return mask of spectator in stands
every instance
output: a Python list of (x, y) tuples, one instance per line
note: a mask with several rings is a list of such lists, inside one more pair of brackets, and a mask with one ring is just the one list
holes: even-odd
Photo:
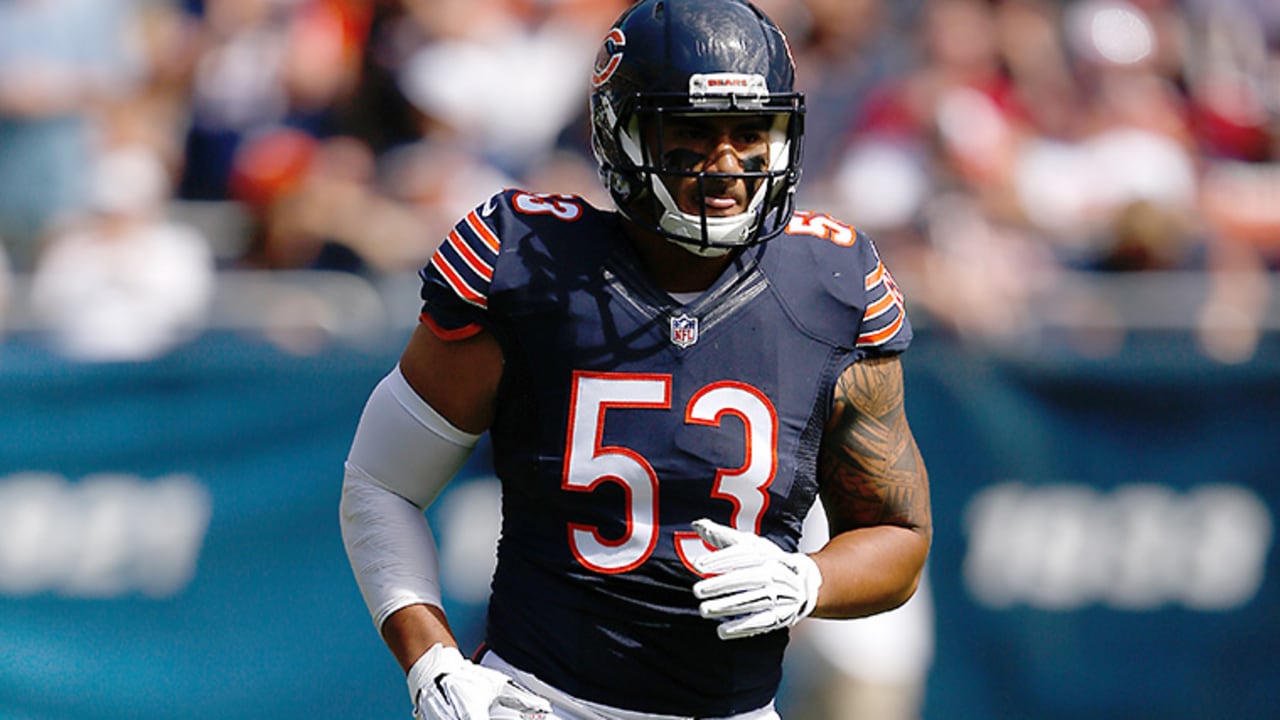
[(283, 125), (321, 139), (339, 132), (342, 105), (354, 92), (371, 15), (366, 4), (326, 0), (287, 2), (280, 0), (206, 0), (196, 4), (189, 20), (196, 52), (190, 60), (189, 73), (190, 121), (185, 143), (186, 166), (177, 190), (179, 197), (197, 200), (228, 200), (233, 163), (242, 144), (260, 133)]
[(797, 78), (806, 96), (806, 134), (807, 138), (806, 183), (809, 187), (801, 193), (814, 199), (812, 203), (826, 205), (825, 182), (835, 171), (841, 154), (829, 150), (847, 145), (857, 119), (863, 115), (876, 90), (908, 69), (914, 55), (914, 48), (901, 31), (902, 3), (879, 0), (804, 0), (800, 2), (775, 2), (783, 11), (784, 22), (789, 24), (798, 66), (806, 69)]
[[(1020, 205), (1032, 225), (1044, 234), (1065, 263), (1085, 269), (1179, 269), (1203, 265), (1191, 236), (1179, 227), (1188, 223), (1195, 208), (1197, 177), (1183, 99), (1174, 82), (1178, 67), (1176, 49), (1164, 48), (1153, 15), (1128, 2), (1092, 0), (1068, 6), (1062, 19), (1068, 55), (1080, 86), (1087, 90), (1082, 126), (1074, 136), (1030, 138), (1018, 151), (1015, 184)], [(1156, 236), (1136, 231), (1159, 216), (1167, 232)], [(1167, 239), (1160, 248), (1150, 247), (1149, 241)], [(1149, 246), (1138, 248), (1140, 238)]]
[[(403, 146), (388, 152), (381, 162), (363, 141), (346, 135), (320, 140), (293, 128), (275, 128), (245, 141), (236, 154), (230, 186), (231, 196), (243, 204), (253, 222), (247, 245), (235, 264), (238, 268), (280, 270), (328, 270), (370, 275), (412, 270), (439, 245), (450, 224), (439, 219), (439, 212), (473, 204), (475, 195), (464, 194), (474, 188), (469, 165), (472, 155), (458, 149), (427, 154), (428, 141)], [(483, 180), (496, 180), (494, 173), (483, 173)]]
[(386, 242), (379, 242), (368, 250), (388, 258), (380, 266), (395, 270), (409, 270), (424, 257), (430, 256), (447, 235), (457, 217), (467, 212), (493, 187), (516, 187), (520, 182), (467, 149), (449, 141), (427, 136), (416, 142), (403, 145), (385, 154), (381, 162), (380, 192), (408, 214), (409, 218), (399, 218), (391, 212), (383, 213), (383, 219), (390, 223), (411, 222), (412, 226), (405, 226)]
[(518, 176), (537, 166), (553, 147), (558, 133), (582, 111), (588, 78), (573, 69), (589, 66), (598, 46), (597, 29), (627, 5), (619, 0), (561, 0), (537, 11), (517, 12), (525, 4), (501, 0), (450, 0), (433, 5), (431, 14), (422, 16), (423, 30), (429, 39), (402, 67), (399, 82), (406, 97), (421, 111), (432, 135), (458, 145), (480, 156), (503, 172)]
[(21, 272), (32, 268), (41, 238), (51, 223), (60, 216), (83, 209), (87, 196), (85, 159), (92, 156), (91, 123), (97, 104), (130, 83), (133, 67), (126, 51), (124, 28), (130, 17), (128, 4), (98, 0), (13, 0), (0, 3), (0, 236), (4, 236), (14, 267)]
[(212, 297), (215, 282), (213, 256), (206, 239), (188, 227), (164, 220), (162, 213), (170, 190), (170, 177), (153, 150), (134, 146), (108, 150), (91, 171), (90, 215), (52, 236), (34, 271), (30, 302), (37, 317), (47, 324), (57, 348), (73, 358), (89, 361), (143, 361), (165, 354), (199, 328)]

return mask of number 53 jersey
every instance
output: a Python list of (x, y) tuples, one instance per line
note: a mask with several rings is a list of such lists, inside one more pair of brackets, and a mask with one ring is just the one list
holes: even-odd
[(837, 377), (852, 361), (904, 351), (911, 337), (901, 295), (868, 237), (825, 215), (797, 212), (784, 235), (741, 252), (713, 286), (685, 304), (660, 290), (643, 270), (614, 213), (598, 210), (576, 197), (507, 190), (460, 220), (422, 272), (423, 322), (443, 338), (463, 338), (484, 328), (501, 342), (505, 362), (491, 438), (503, 495), (502, 529), (485, 641), (508, 662), (579, 698), (635, 711), (721, 717), (766, 706), (778, 690), (786, 632), (730, 641), (719, 640), (715, 622), (698, 616), (691, 560), (709, 550), (689, 527), (700, 516), (763, 535), (787, 550), (796, 550), (802, 521), (815, 498), (818, 449)]

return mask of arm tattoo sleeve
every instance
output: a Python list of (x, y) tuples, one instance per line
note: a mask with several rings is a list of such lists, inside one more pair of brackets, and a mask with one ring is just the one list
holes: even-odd
[(831, 417), (827, 425), (819, 457), (819, 483), (833, 534), (859, 527), (888, 524), (929, 531), (931, 525), (927, 475), (924, 463), (908, 424), (903, 403), (903, 384), (901, 366), (897, 357), (862, 360), (849, 365), (837, 381)]

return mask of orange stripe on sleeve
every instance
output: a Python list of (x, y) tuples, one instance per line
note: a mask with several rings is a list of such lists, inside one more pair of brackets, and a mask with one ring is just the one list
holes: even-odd
[(431, 263), (443, 276), (450, 286), (459, 297), (468, 302), (482, 308), (487, 308), (487, 298), (469, 286), (453, 268), (443, 258), (439, 252), (432, 257)]
[(863, 315), (864, 320), (875, 318), (887, 311), (898, 304), (896, 297), (890, 292), (886, 292), (881, 298), (867, 307)]
[(495, 254), (500, 250), (500, 241), (496, 234), (488, 227), (473, 209), (464, 219), (470, 227)]
[(900, 330), (904, 323), (905, 315), (900, 313), (890, 325), (880, 330), (863, 334), (858, 337), (856, 345), (860, 346), (871, 346), (883, 344), (894, 337)]
[(494, 270), (491, 266), (475, 253), (456, 230), (451, 230), (448, 236), (449, 245), (458, 253), (471, 269), (487, 281), (492, 280)]
[(870, 290), (882, 281), (885, 271), (885, 266), (881, 263), (877, 263), (876, 268), (866, 276), (864, 288)]

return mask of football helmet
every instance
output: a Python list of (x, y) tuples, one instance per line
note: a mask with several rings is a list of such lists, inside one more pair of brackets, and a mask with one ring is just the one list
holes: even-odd
[[(593, 70), (591, 99), (592, 145), (602, 179), (623, 216), (699, 254), (713, 256), (772, 238), (784, 230), (793, 211), (796, 184), (800, 178), (804, 111), (802, 94), (794, 91), (794, 62), (787, 40), (776, 24), (746, 0), (641, 0), (624, 12), (605, 37)], [(694, 168), (681, 153), (663, 151), (663, 124), (675, 118), (706, 113), (766, 118), (768, 158), (741, 162), (742, 171), (730, 173)], [(745, 182), (749, 195), (746, 211), (732, 216), (709, 216), (703, 201), (697, 214), (680, 210), (666, 183), (692, 177), (704, 202), (708, 185), (739, 179)]]

